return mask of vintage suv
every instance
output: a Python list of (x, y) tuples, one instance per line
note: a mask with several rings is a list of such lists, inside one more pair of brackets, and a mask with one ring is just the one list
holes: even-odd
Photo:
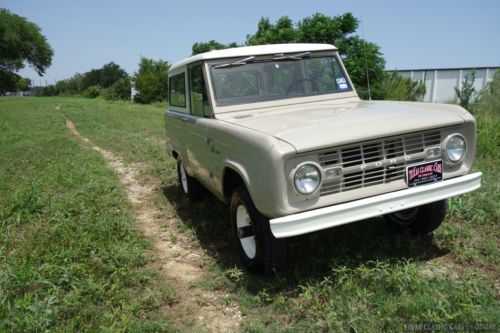
[(446, 214), (446, 198), (472, 191), (480, 187), (482, 173), (469, 174), (475, 154), (476, 136), (475, 119), (464, 109), (455, 105), (386, 101), (367, 101), (359, 99), (335, 46), (323, 44), (283, 44), (245, 47), (213, 51), (193, 56), (172, 66), (169, 73), (169, 106), (165, 118), (168, 152), (177, 160), (178, 174), (182, 191), (192, 199), (200, 197), (201, 184), (230, 207), (230, 218), (242, 261), (251, 271), (270, 272), (284, 269), (287, 259), (286, 238), (382, 215), (399, 228), (415, 233), (430, 233), (441, 224)]

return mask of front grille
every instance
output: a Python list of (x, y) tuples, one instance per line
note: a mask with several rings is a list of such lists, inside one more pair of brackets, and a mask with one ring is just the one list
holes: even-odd
[[(400, 136), (360, 143), (355, 145), (345, 146), (319, 153), (319, 161), (325, 172), (326, 178), (321, 187), (320, 194), (327, 195), (379, 184), (388, 183), (405, 178), (406, 165), (425, 161), (425, 150), (432, 147), (440, 147), (441, 137), (439, 130), (420, 133)], [(335, 171), (340, 171), (341, 176), (335, 176)]]

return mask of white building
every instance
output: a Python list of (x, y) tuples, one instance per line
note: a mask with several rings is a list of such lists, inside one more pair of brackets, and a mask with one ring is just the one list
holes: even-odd
[(424, 102), (448, 102), (454, 100), (456, 96), (454, 88), (457, 87), (460, 89), (463, 81), (467, 73), (475, 72), (475, 79), (474, 86), (477, 91), (480, 91), (485, 88), (488, 82), (492, 81), (496, 70), (500, 70), (500, 67), (493, 66), (491, 67), (462, 68), (421, 69), (390, 70), (390, 72), (397, 72), (403, 77), (407, 77), (424, 83), (426, 88), (426, 93), (423, 99)]

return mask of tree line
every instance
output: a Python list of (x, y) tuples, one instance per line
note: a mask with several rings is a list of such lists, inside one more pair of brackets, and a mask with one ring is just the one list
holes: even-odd
[[(192, 55), (216, 49), (245, 46), (282, 43), (328, 43), (336, 46), (360, 97), (365, 99), (369, 98), (368, 87), (368, 80), (372, 99), (410, 100), (415, 101), (425, 95), (425, 86), (408, 78), (402, 78), (396, 72), (388, 73), (384, 70), (385, 60), (379, 46), (356, 35), (360, 21), (350, 13), (336, 16), (329, 16), (317, 13), (294, 23), (289, 17), (283, 16), (273, 23), (267, 17), (259, 19), (256, 33), (247, 35), (244, 44), (233, 43), (225, 44), (213, 40), (195, 43), (192, 47)], [(131, 75), (118, 65), (111, 62), (98, 69), (94, 69), (82, 74), (78, 73), (70, 78), (42, 88), (36, 94), (40, 96), (67, 95), (76, 95), (91, 98), (100, 97), (110, 100), (130, 100), (132, 85), (136, 92), (133, 100), (140, 103), (150, 103), (168, 100), (168, 70), (170, 66), (167, 61), (141, 58), (138, 71)], [(21, 77), (16, 73), (27, 63), (42, 76), (51, 62), (53, 52), (37, 26), (3, 8), (0, 12), (0, 94), (14, 90), (21, 90), (29, 85), (29, 80)], [(24, 36), (21, 42), (19, 36)]]
[(78, 73), (68, 79), (59, 81), (54, 84), (43, 87), (36, 92), (36, 96), (53, 96), (57, 95), (72, 96), (80, 96), (90, 98), (102, 97), (107, 100), (131, 100), (132, 83), (136, 91), (134, 97), (134, 101), (140, 103), (151, 103), (164, 101), (167, 99), (168, 83), (168, 75), (169, 65), (167, 61), (141, 58), (138, 71), (131, 76), (122, 68), (113, 62), (111, 62), (98, 69), (94, 69), (82, 74)]

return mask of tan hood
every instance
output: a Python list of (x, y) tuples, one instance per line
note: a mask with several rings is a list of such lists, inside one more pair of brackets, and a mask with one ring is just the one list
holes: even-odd
[(453, 105), (404, 102), (370, 101), (351, 100), (345, 103), (333, 102), (319, 102), (253, 111), (236, 112), (217, 116), (219, 119), (260, 131), (281, 139), (293, 145), (298, 152), (313, 150), (365, 140), (411, 132), (459, 124), (464, 123), (463, 109)]

